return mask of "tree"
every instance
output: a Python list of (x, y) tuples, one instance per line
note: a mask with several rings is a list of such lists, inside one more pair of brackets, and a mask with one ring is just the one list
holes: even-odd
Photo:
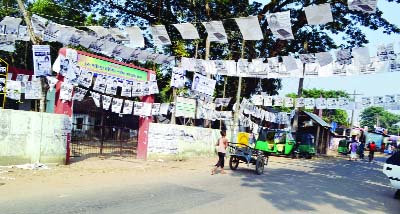
[[(349, 96), (347, 92), (339, 90), (330, 90), (314, 89), (310, 89), (308, 90), (304, 90), (303, 93), (303, 97), (306, 98), (341, 98), (339, 97), (349, 98)], [(348, 124), (348, 116), (346, 111), (345, 110), (335, 109), (324, 109), (326, 110), (322, 110), (322, 119), (328, 123), (335, 122), (340, 126), (347, 126)], [(285, 96), (294, 98), (298, 96), (297, 95), (292, 93)], [(315, 111), (313, 110), (307, 110), (310, 111)]]
[(400, 121), (400, 115), (391, 113), (387, 111), (382, 107), (373, 106), (365, 109), (361, 112), (360, 116), (361, 118), (360, 123), (362, 127), (367, 126), (369, 130), (374, 130), (376, 126), (382, 127), (383, 128), (388, 129), (389, 133), (393, 134), (397, 134), (397, 127), (394, 127), (394, 124)]

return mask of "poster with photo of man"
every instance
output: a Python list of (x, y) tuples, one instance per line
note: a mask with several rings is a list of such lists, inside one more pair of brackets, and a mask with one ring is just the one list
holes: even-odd
[(186, 79), (185, 78), (186, 71), (184, 69), (177, 67), (173, 67), (172, 71), (171, 82), (171, 87), (180, 88), (184, 88), (185, 86)]
[(48, 45), (34, 45), (32, 46), (33, 54), (34, 70), (34, 74), (37, 76), (44, 76), (51, 75), (51, 69), (50, 50), (50, 46)]
[(305, 98), (296, 98), (295, 101), (295, 107), (297, 108), (301, 108), (305, 106)]
[(132, 81), (124, 80), (122, 85), (121, 96), (130, 97), (132, 96), (132, 87), (133, 83)]
[(290, 40), (294, 39), (293, 32), (292, 34), (290, 15), (290, 11), (284, 11), (286, 12), (281, 12), (273, 13), (268, 15), (267, 18), (268, 25), (271, 30), (273, 34), (277, 39), (284, 40)]
[(61, 100), (70, 101), (72, 97), (73, 89), (73, 85), (66, 82), (64, 82), (61, 84), (60, 97)]
[(383, 106), (384, 104), (384, 97), (382, 96), (374, 96), (373, 99), (374, 105), (379, 106)]
[(315, 105), (315, 99), (313, 98), (305, 98), (304, 101), (306, 110), (307, 109), (314, 109)]
[(316, 108), (319, 109), (326, 109), (327, 107), (327, 102), (326, 98), (317, 98), (316, 101)]
[(338, 103), (337, 98), (327, 98), (327, 109), (338, 109)]
[(81, 88), (76, 87), (74, 91), (73, 100), (80, 101), (82, 101), (84, 98), (88, 90)]
[(98, 92), (104, 93), (106, 88), (107, 78), (106, 76), (101, 74), (97, 74), (97, 76), (94, 84), (93, 89), (94, 90)]
[(342, 110), (348, 109), (348, 106), (350, 102), (348, 98), (347, 98), (342, 97), (338, 98), (338, 108), (340, 109), (344, 109)]
[(133, 106), (133, 101), (129, 100), (124, 100), (123, 113), (124, 114), (132, 114)]
[(150, 81), (150, 94), (158, 94), (159, 92), (159, 90), (157, 80), (152, 80), (154, 81)]
[(143, 95), (143, 90), (142, 92), (143, 85), (142, 87), (143, 83), (141, 82), (134, 82), (132, 86), (132, 97), (144, 96)]
[(362, 101), (361, 104), (362, 102), (362, 107), (365, 108), (372, 106), (372, 101), (371, 97), (362, 97)]
[(216, 81), (217, 80), (210, 79), (197, 73), (195, 73), (192, 84), (192, 90), (200, 92), (210, 96), (212, 96), (214, 92)]
[(151, 82), (150, 81), (146, 81), (142, 84), (143, 94), (144, 96), (149, 95), (150, 95)]
[(113, 98), (112, 101), (112, 107), (111, 105), (112, 112), (117, 113), (117, 114), (121, 113), (122, 106), (123, 102), (123, 99)]
[(91, 87), (93, 79), (93, 74), (92, 72), (85, 69), (81, 69), (81, 73), (78, 80), (80, 85), (85, 87), (87, 88)]
[(159, 103), (153, 103), (152, 106), (152, 110), (151, 115), (155, 116), (160, 115), (160, 108), (161, 104)]
[(109, 110), (111, 105), (112, 99), (112, 97), (111, 96), (101, 95), (102, 99), (102, 106), (104, 110)]
[(108, 76), (106, 82), (106, 94), (115, 95), (117, 94), (118, 81), (117, 79), (110, 76)]
[(141, 102), (134, 102), (134, 104), (133, 115), (137, 116), (141, 116), (142, 114), (143, 104), (145, 103)]
[(36, 81), (29, 81), (25, 82), (25, 99), (40, 99), (41, 97), (42, 90), (41, 83)]

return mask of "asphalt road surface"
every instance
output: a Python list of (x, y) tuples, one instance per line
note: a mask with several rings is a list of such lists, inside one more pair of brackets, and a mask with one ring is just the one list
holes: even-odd
[(227, 170), (227, 174), (218, 174), (211, 176), (208, 169), (195, 170), (188, 176), (180, 176), (179, 171), (173, 175), (165, 177), (161, 174), (157, 182), (150, 182), (146, 184), (137, 184), (131, 182), (113, 187), (101, 188), (95, 191), (75, 191), (66, 195), (50, 195), (31, 199), (7, 200), (7, 195), (0, 195), (0, 213), (4, 214), (19, 213), (39, 214), (70, 213), (138, 213), (142, 214), (161, 213), (304, 213), (400, 213), (400, 201), (393, 198), (395, 190), (390, 185), (388, 180), (382, 172), (382, 162), (369, 163), (361, 161), (353, 162), (342, 159), (298, 160), (283, 158), (272, 157), (264, 175), (255, 175), (254, 168), (241, 165), (237, 171)]

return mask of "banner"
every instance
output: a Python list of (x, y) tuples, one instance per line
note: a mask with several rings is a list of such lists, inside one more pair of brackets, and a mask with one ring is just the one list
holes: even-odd
[(216, 84), (216, 80), (210, 79), (197, 73), (194, 76), (192, 86), (192, 90), (196, 91), (212, 96), (214, 93), (215, 86)]
[(51, 69), (50, 50), (50, 46), (48, 45), (34, 45), (32, 46), (33, 54), (34, 70), (34, 74), (37, 76), (44, 76), (51, 75)]
[(176, 108), (175, 115), (176, 117), (195, 118), (196, 100), (197, 99), (193, 99), (181, 97), (177, 97)]

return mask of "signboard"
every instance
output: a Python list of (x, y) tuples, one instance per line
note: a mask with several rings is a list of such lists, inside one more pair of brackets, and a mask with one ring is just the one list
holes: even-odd
[(178, 117), (195, 118), (196, 100), (182, 97), (177, 97), (176, 109), (175, 116)]
[(0, 57), (0, 105), (1, 105), (0, 107), (4, 109), (5, 104), (6, 100), (6, 95), (7, 89), (6, 91), (6, 86), (8, 71), (8, 63), (2, 59)]

